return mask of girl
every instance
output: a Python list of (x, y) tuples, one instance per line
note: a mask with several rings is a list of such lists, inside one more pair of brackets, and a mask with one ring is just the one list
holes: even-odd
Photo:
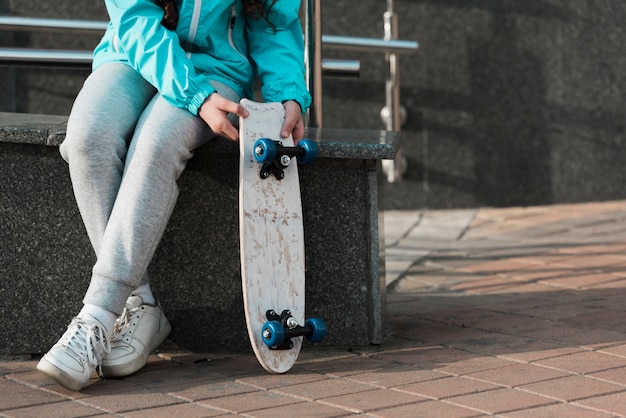
[(103, 38), (94, 53), (94, 69), (77, 97), (69, 118), (66, 139), (61, 147), (61, 154), (68, 163), (75, 197), (97, 259), (81, 310), (61, 338), (41, 360), (37, 368), (67, 388), (78, 391), (86, 385), (95, 367), (101, 376), (120, 377), (134, 373), (145, 365), (150, 352), (166, 338), (171, 328), (151, 290), (146, 271), (172, 212), (178, 195), (177, 180), (196, 148), (217, 135), (238, 141), (236, 121), (248, 113), (238, 103), (242, 97), (252, 98), (254, 81), (260, 79), (264, 101), (282, 102), (287, 112), (281, 136), (293, 135), (295, 142), (303, 137), (302, 113), (308, 109), (311, 100), (304, 81), (302, 33), (298, 16), (299, 0), (105, 0), (110, 22)]

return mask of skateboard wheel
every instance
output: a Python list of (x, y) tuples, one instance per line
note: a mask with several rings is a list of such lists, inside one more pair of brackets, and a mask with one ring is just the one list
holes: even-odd
[(264, 324), (262, 328), (262, 338), (264, 343), (269, 347), (277, 346), (283, 343), (285, 335), (285, 331), (283, 326), (280, 322), (276, 321), (269, 321)]
[(311, 335), (307, 336), (307, 340), (312, 343), (318, 342), (325, 338), (326, 332), (326, 324), (322, 319), (318, 318), (309, 318), (305, 323), (305, 327), (310, 326), (313, 331)]
[(307, 164), (312, 162), (316, 160), (318, 155), (318, 147), (316, 142), (312, 140), (308, 139), (303, 139), (298, 142), (298, 147), (303, 148), (304, 150), (304, 154), (298, 158), (298, 162), (302, 164)]
[(260, 138), (255, 142), (254, 147), (254, 153), (255, 159), (259, 162), (263, 163), (270, 162), (274, 160), (276, 156), (276, 145), (271, 139), (267, 138)]

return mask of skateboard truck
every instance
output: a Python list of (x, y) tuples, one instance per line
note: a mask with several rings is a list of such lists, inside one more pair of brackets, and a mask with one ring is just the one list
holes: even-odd
[(291, 339), (295, 337), (304, 336), (312, 343), (321, 341), (326, 336), (326, 326), (323, 320), (319, 318), (311, 318), (306, 321), (304, 326), (299, 325), (296, 319), (291, 316), (290, 310), (284, 310), (280, 315), (273, 310), (269, 310), (265, 313), (268, 320), (264, 325), (262, 329), (262, 338), (264, 343), (272, 350), (288, 350), (294, 347)]
[(263, 163), (260, 173), (261, 178), (266, 179), (272, 174), (279, 180), (284, 179), (284, 169), (288, 167), (291, 161), (295, 157), (300, 164), (305, 164), (315, 161), (317, 158), (318, 150), (317, 145), (314, 141), (306, 139), (299, 141), (297, 146), (291, 147), (283, 146), (282, 142), (273, 140), (268, 138), (259, 138), (254, 145), (254, 154), (255, 158), (258, 162)]

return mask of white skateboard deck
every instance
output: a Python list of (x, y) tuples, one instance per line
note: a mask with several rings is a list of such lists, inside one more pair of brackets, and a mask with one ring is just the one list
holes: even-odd
[(250, 113), (248, 117), (240, 119), (240, 169), (239, 204), (241, 267), (245, 315), (249, 335), (254, 352), (263, 368), (272, 373), (284, 373), (294, 365), (300, 352), (303, 336), (292, 338), (293, 348), (288, 350), (270, 350), (262, 340), (262, 327), (267, 321), (266, 312), (271, 309), (279, 314), (288, 309), (300, 325), (304, 324), (305, 308), (305, 260), (302, 209), (297, 163), (294, 159), (284, 171), (284, 179), (278, 180), (273, 174), (263, 180), (260, 175), (261, 165), (254, 157), (254, 144), (260, 138), (279, 140), (286, 146), (293, 146), (293, 138), (280, 139), (280, 132), (284, 118), (284, 107), (279, 103), (263, 104), (244, 99), (240, 102)]

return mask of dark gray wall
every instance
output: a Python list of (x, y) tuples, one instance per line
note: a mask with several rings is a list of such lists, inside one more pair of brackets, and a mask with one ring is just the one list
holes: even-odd
[[(409, 160), (409, 170), (404, 182), (387, 186), (386, 206), (395, 208), (500, 206), (543, 204), (624, 198), (626, 139), (624, 133), (626, 77), (626, 4), (621, 0), (594, 1), (586, 0), (395, 0), (400, 22), (400, 37), (420, 41), (418, 56), (401, 58), (402, 100), (408, 111), (408, 120), (403, 130), (404, 147)], [(360, 54), (363, 59), (363, 73), (360, 80), (325, 80), (326, 123), (334, 126), (376, 128), (381, 126), (377, 113), (384, 99), (384, 62), (380, 57)], [(378, 37), (382, 34), (381, 17), (386, 5), (382, 2), (345, 2), (324, 2), (324, 33)]]
[[(626, 37), (626, 2), (618, 0), (396, 0), (401, 38), (420, 41), (419, 54), (401, 58), (402, 100), (409, 116), (403, 130), (404, 150), (410, 165), (404, 181), (385, 186), (387, 208), (433, 208), (526, 205), (626, 198), (624, 160), (626, 141), (624, 132)], [(324, 121), (326, 127), (383, 129), (379, 114), (384, 102), (385, 59), (379, 54), (326, 51), (325, 56), (362, 59), (361, 79), (325, 79), (324, 84)], [(0, 85), (7, 94), (0, 98), (0, 110), (39, 113), (66, 114), (86, 72), (80, 71), (0, 69)], [(341, 1), (323, 2), (323, 27), (326, 34), (383, 37), (382, 17), (387, 2), (374, 0), (366, 2)], [(82, 0), (80, 9), (71, 1), (12, 0), (0, 2), (1, 14), (94, 19), (106, 18), (102, 1)], [(77, 40), (57, 35), (0, 33), (1, 45), (91, 48), (98, 39)]]

